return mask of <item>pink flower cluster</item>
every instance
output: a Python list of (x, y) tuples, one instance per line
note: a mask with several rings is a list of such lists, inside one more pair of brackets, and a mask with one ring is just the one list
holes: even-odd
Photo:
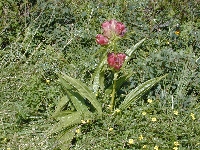
[(116, 36), (120, 36), (120, 37), (124, 36), (124, 35), (126, 31), (125, 25), (122, 23), (115, 20), (111, 20), (109, 21), (105, 21), (103, 24), (102, 22), (103, 34), (99, 34), (96, 36), (96, 40), (98, 44), (102, 45), (106, 45), (108, 44), (110, 39)]
[(112, 53), (108, 53), (107, 59), (108, 65), (116, 70), (120, 70), (120, 69), (122, 66), (125, 60), (126, 56), (125, 54), (121, 53), (116, 53), (118, 54)]

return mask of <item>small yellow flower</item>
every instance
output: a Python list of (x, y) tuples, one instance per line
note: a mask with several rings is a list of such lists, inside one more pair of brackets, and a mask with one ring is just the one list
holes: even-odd
[(113, 131), (113, 128), (109, 128), (109, 131)]
[(174, 34), (179, 35), (180, 33), (180, 31), (178, 30), (174, 32), (176, 33)]
[(128, 143), (130, 144), (134, 144), (134, 140), (133, 139), (129, 139)]
[(165, 43), (170, 44), (170, 42), (168, 41)]
[(141, 134), (139, 137), (139, 140), (143, 140), (143, 136)]
[(146, 114), (146, 112), (142, 112), (142, 115), (145, 116)]
[(121, 110), (120, 109), (116, 109), (115, 112), (119, 113)]
[(178, 150), (178, 147), (174, 147), (173, 150)]
[(176, 147), (180, 145), (178, 141), (175, 141), (174, 144)]
[(144, 144), (142, 148), (144, 149), (147, 148), (146, 144), (145, 146)]
[(82, 124), (86, 124), (86, 121), (85, 120), (81, 120)]
[(178, 111), (176, 110), (172, 112), (176, 115), (178, 115)]
[(11, 150), (11, 148), (7, 148), (7, 150)]
[(80, 129), (76, 129), (76, 131), (75, 132), (79, 134), (80, 133)]
[(86, 123), (90, 123), (90, 120), (87, 120)]
[(193, 121), (194, 120), (196, 119), (193, 112), (192, 114), (191, 112), (190, 117), (191, 115)]
[(153, 102), (152, 99), (148, 99), (147, 101), (148, 103), (152, 103)]
[(50, 80), (48, 79), (46, 79), (46, 83), (49, 84), (50, 82)]
[(152, 119), (153, 122), (156, 122), (157, 120), (154, 116)]
[(158, 146), (156, 145), (154, 148), (154, 150), (158, 150)]

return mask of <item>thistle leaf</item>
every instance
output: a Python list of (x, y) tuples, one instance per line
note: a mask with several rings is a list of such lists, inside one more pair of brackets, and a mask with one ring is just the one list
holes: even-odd
[(140, 85), (134, 89), (126, 96), (124, 100), (119, 107), (120, 111), (121, 110), (125, 109), (130, 106), (131, 103), (137, 100), (142, 96), (151, 88), (162, 79), (166, 77), (167, 75), (166, 73), (166, 75), (152, 79), (149, 80)]

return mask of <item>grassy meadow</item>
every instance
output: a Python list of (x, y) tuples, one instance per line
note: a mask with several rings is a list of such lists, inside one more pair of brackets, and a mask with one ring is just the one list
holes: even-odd
[[(140, 149), (153, 150), (200, 150), (200, 41), (200, 0), (110, 0), (106, 1), (100, 0), (93, 1), (89, 0), (51, 0), (41, 1), (27, 0), (21, 1), (1, 0), (0, 5), (0, 101), (0, 150), (63, 150), (67, 149), (76, 150), (112, 150), (136, 150)], [(125, 24), (127, 31), (123, 39), (118, 42), (117, 49), (123, 52), (145, 38), (144, 42), (139, 45), (132, 55), (127, 67), (121, 71), (132, 73), (116, 93), (116, 106), (120, 105), (124, 98), (130, 91), (146, 81), (167, 74), (165, 78), (160, 81), (126, 109), (113, 114), (108, 111), (110, 98), (100, 92), (96, 95), (102, 108), (102, 116), (74, 125), (72, 138), (67, 138), (71, 135), (60, 137), (60, 134), (48, 134), (59, 120), (51, 117), (66, 92), (59, 80), (58, 73), (62, 72), (73, 78), (80, 80), (90, 88), (91, 84), (90, 80), (102, 57), (97, 51), (102, 48), (97, 43), (95, 37), (102, 31), (101, 25), (104, 21), (114, 19)], [(112, 74), (109, 70), (105, 70), (105, 87), (112, 83)], [(72, 111), (76, 110), (70, 102), (64, 109)], [(93, 111), (92, 107), (86, 103)]]

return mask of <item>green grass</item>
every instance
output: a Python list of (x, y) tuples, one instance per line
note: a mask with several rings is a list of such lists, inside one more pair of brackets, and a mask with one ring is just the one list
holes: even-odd
[[(106, 113), (108, 101), (103, 103), (103, 119), (80, 125), (81, 133), (75, 135), (70, 149), (141, 149), (145, 144), (148, 149), (153, 149), (156, 145), (161, 149), (166, 150), (175, 147), (174, 142), (179, 141), (179, 150), (192, 149), (196, 150), (200, 148), (199, 127), (200, 115), (200, 79), (200, 64), (196, 61), (200, 56), (199, 50), (200, 46), (199, 38), (200, 32), (199, 1), (158, 0), (158, 2), (142, 0), (128, 0), (88, 1), (62, 0), (58, 2), (54, 1), (39, 2), (27, 1), (21, 2), (4, 0), (0, 5), (0, 102), (0, 149), (10, 150), (21, 149), (59, 149), (60, 143), (54, 136), (49, 137), (47, 134), (55, 122), (51, 117), (58, 102), (64, 94), (56, 73), (61, 71), (88, 84), (96, 66), (100, 58), (94, 53), (101, 47), (95, 43), (95, 35), (101, 32), (101, 23), (113, 18), (124, 23), (128, 30), (126, 38), (119, 42), (122, 53), (142, 39), (146, 38), (145, 42), (137, 49), (129, 63), (129, 70), (134, 72), (133, 76), (124, 84), (118, 94), (117, 104), (119, 104), (126, 94), (138, 85), (150, 79), (169, 73), (168, 77), (160, 82), (144, 96), (127, 110), (111, 116)], [(133, 139), (135, 144), (129, 144), (128, 139)], [(158, 118), (156, 122), (152, 122), (152, 117)], [(148, 103), (147, 99), (152, 99), (153, 103)], [(178, 115), (173, 114), (177, 109)], [(143, 140), (138, 139), (142, 134)], [(191, 117), (192, 112), (196, 119)], [(141, 114), (146, 111), (146, 115)], [(113, 127), (113, 131), (108, 130)], [(108, 72), (108, 81), (110, 77)]]

